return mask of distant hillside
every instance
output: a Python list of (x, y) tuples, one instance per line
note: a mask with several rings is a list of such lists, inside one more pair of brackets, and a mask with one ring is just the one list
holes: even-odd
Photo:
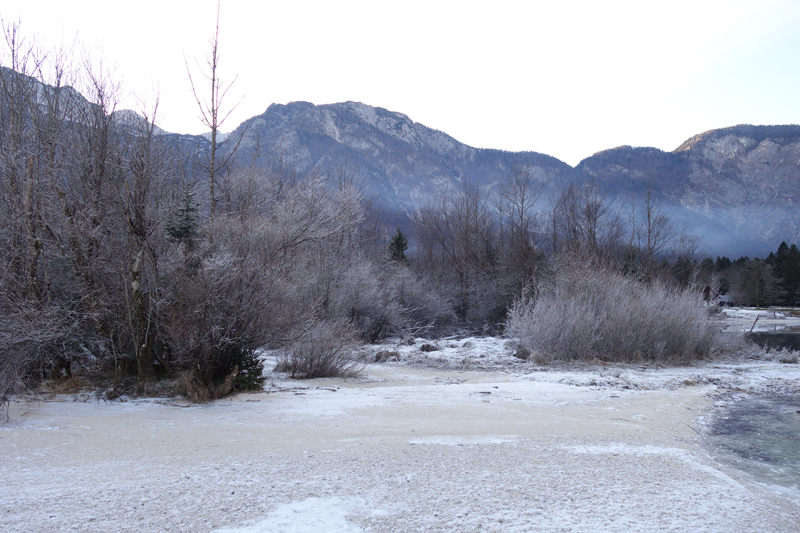
[(800, 242), (800, 126), (756, 126), (745, 125), (705, 132), (689, 139), (673, 152), (665, 152), (652, 148), (621, 147), (601, 152), (581, 162), (576, 169), (603, 181), (608, 191), (625, 198), (644, 191), (649, 186), (670, 208), (671, 213), (691, 231), (704, 237), (709, 251), (713, 253), (764, 255), (775, 249), (776, 242)]
[(378, 203), (382, 208), (404, 211), (414, 210), (440, 193), (460, 188), (467, 181), (485, 187), (492, 187), (517, 164), (529, 164), (538, 178), (554, 187), (579, 178), (574, 168), (553, 157), (534, 152), (512, 152), (473, 148), (461, 143), (444, 133), (414, 122), (405, 115), (355, 102), (316, 106), (307, 102), (295, 102), (285, 105), (273, 104), (263, 114), (250, 119), (238, 127), (231, 135), (235, 139), (244, 131), (242, 155), (245, 159), (252, 154), (252, 146), (258, 142), (269, 148), (277, 147), (285, 160), (295, 167), (303, 169), (329, 169), (345, 163), (357, 167), (368, 182), (369, 191), (378, 195)]
[(299, 169), (330, 169), (342, 164), (357, 167), (368, 184), (367, 192), (376, 195), (379, 208), (407, 214), (440, 194), (460, 188), (466, 181), (491, 189), (517, 164), (530, 164), (536, 177), (546, 183), (549, 194), (564, 188), (569, 184), (591, 178), (600, 182), (606, 194), (622, 202), (641, 199), (649, 187), (680, 225), (704, 238), (707, 253), (765, 255), (782, 240), (800, 242), (800, 126), (741, 126), (709, 131), (692, 137), (671, 153), (654, 148), (624, 146), (596, 153), (574, 168), (551, 156), (534, 152), (512, 152), (471, 148), (446, 134), (412, 121), (408, 116), (356, 102), (316, 106), (308, 102), (295, 102), (285, 105), (273, 104), (262, 114), (243, 123), (232, 133), (234, 139), (244, 131), (243, 157), (253, 153), (251, 147), (260, 142), (263, 149), (277, 147), (285, 161)]
[(714, 139), (721, 139), (732, 135), (739, 138), (746, 138), (759, 143), (766, 140), (782, 145), (794, 144), (800, 141), (800, 125), (755, 126), (753, 125), (738, 125), (731, 127), (708, 131), (694, 136), (685, 142), (675, 150), (676, 153), (690, 150), (698, 145)]
[[(302, 172), (313, 169), (324, 173), (344, 166), (357, 170), (365, 185), (365, 193), (375, 199), (375, 206), (400, 219), (427, 203), (471, 183), (489, 191), (517, 165), (529, 165), (535, 177), (547, 186), (540, 205), (545, 208), (546, 199), (571, 184), (593, 178), (608, 197), (626, 203), (642, 198), (649, 188), (678, 223), (705, 240), (706, 253), (732, 255), (766, 255), (782, 241), (800, 243), (800, 125), (757, 126), (741, 125), (709, 131), (693, 136), (672, 152), (646, 147), (623, 146), (595, 153), (574, 168), (553, 157), (535, 152), (511, 152), (469, 147), (444, 133), (414, 122), (407, 115), (353, 101), (319, 106), (308, 102), (296, 102), (270, 105), (265, 112), (242, 123), (230, 134), (233, 141), (241, 138), (239, 163), (269, 166), (280, 156), (284, 165)], [(79, 123), (97, 108), (70, 86), (56, 88), (41, 84), (35, 79), (0, 66), (3, 79), (29, 87), (41, 104), (58, 97), (68, 120)], [(208, 149), (209, 141), (206, 135), (180, 135), (167, 133), (157, 128), (156, 133), (168, 140), (185, 155), (189, 166)], [(117, 124), (133, 128), (144, 119), (129, 110), (116, 111)], [(223, 152), (235, 144), (229, 140), (222, 148)]]

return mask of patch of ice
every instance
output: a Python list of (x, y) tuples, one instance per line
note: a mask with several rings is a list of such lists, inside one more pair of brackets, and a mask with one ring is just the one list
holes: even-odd
[(680, 460), (686, 463), (694, 470), (706, 473), (734, 487), (741, 489), (741, 485), (735, 480), (718, 469), (703, 463), (699, 461), (686, 450), (680, 448), (653, 446), (655, 445), (635, 446), (619, 443), (614, 443), (603, 446), (566, 446), (562, 448), (578, 454), (600, 454), (641, 456), (660, 455), (672, 457)]
[(737, 308), (723, 308), (720, 313), (721, 323), (724, 330), (735, 331), (751, 331), (756, 332), (781, 331), (800, 327), (800, 318), (795, 311), (791, 313), (774, 309), (744, 308), (739, 307)]
[(309, 498), (302, 501), (294, 501), (280, 506), (267, 515), (265, 519), (252, 525), (235, 528), (216, 529), (216, 533), (316, 533), (320, 532), (333, 533), (361, 533), (363, 529), (347, 520), (347, 516), (351, 514), (357, 508), (365, 507), (364, 501), (360, 499), (343, 500), (338, 498)]
[(429, 444), (451, 446), (464, 446), (480, 444), (499, 444), (512, 443), (517, 441), (519, 437), (516, 435), (482, 435), (478, 436), (454, 435), (442, 435), (438, 436), (430, 436), (408, 441), (410, 445), (421, 444)]

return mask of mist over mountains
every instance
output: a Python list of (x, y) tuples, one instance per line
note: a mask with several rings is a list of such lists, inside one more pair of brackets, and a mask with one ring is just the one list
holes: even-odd
[[(300, 101), (287, 104), (271, 104), (266, 111), (236, 126), (222, 150), (230, 150), (238, 141), (240, 163), (266, 168), (278, 159), (297, 171), (317, 170), (323, 172), (344, 166), (357, 172), (364, 185), (364, 192), (388, 218), (401, 222), (426, 203), (460, 189), (467, 183), (490, 191), (517, 165), (528, 165), (534, 178), (546, 185), (537, 207), (546, 211), (550, 198), (571, 184), (594, 179), (608, 198), (622, 203), (640, 202), (649, 188), (680, 228), (703, 238), (703, 254), (765, 256), (782, 241), (800, 242), (800, 125), (773, 126), (741, 125), (700, 133), (670, 152), (648, 147), (621, 146), (596, 153), (573, 167), (549, 155), (533, 152), (517, 152), (469, 147), (447, 134), (413, 121), (406, 115), (357, 102), (318, 105)], [(171, 134), (158, 128), (154, 131), (186, 149), (203, 152), (209, 145), (208, 136)], [(91, 111), (93, 105), (72, 87), (60, 87), (61, 97), (77, 115)], [(118, 124), (134, 127), (145, 119), (129, 110), (117, 110), (114, 115)], [(54, 89), (21, 74), (26, 83), (40, 85), (36, 91), (40, 100), (52, 98)]]
[(798, 230), (800, 190), (800, 126), (759, 126), (742, 125), (706, 132), (692, 137), (671, 153), (652, 148), (634, 148), (627, 146), (604, 151), (582, 161), (575, 169), (600, 179), (608, 193), (623, 198), (639, 194), (649, 186), (669, 209), (674, 219), (693, 233), (703, 237), (707, 248), (711, 253), (732, 255), (746, 254), (765, 256), (781, 241), (796, 242), (800, 234)]
[(405, 216), (431, 200), (462, 187), (467, 182), (491, 190), (517, 165), (527, 165), (546, 188), (538, 204), (546, 210), (549, 196), (571, 184), (594, 178), (608, 197), (620, 202), (641, 201), (648, 187), (680, 227), (703, 238), (703, 251), (711, 255), (766, 255), (782, 241), (800, 241), (800, 126), (738, 126), (699, 133), (671, 152), (645, 147), (622, 146), (596, 153), (573, 167), (549, 155), (533, 152), (515, 152), (469, 147), (443, 132), (416, 123), (406, 115), (356, 102), (318, 105), (303, 101), (271, 105), (265, 112), (239, 125), (231, 134), (232, 139), (242, 138), (239, 156), (260, 166), (279, 153), (285, 163), (299, 170), (335, 168), (340, 165), (357, 168), (365, 183), (365, 192), (375, 197), (377, 206), (387, 212)]

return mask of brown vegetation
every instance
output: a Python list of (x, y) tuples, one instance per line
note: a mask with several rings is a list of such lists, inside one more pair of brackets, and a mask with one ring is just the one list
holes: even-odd
[[(408, 241), (400, 231), (381, 223), (362, 194), (358, 171), (347, 166), (297, 173), (277, 153), (269, 170), (255, 168), (254, 159), (263, 156), (260, 146), (251, 146), (252, 162), (216, 142), (189, 144), (175, 136), (158, 135), (154, 125), (158, 105), (138, 110), (144, 118), (116, 112), (116, 87), (108, 73), (83, 59), (76, 69), (65, 54), (47, 54), (22, 39), (18, 24), (3, 27), (6, 45), (0, 77), (0, 303), (0, 398), (50, 379), (93, 379), (115, 394), (164, 390), (159, 382), (195, 401), (209, 401), (235, 391), (261, 387), (263, 379), (260, 347), (283, 349), (279, 368), (297, 378), (353, 374), (364, 364), (357, 345), (391, 336), (407, 339), (421, 332), (444, 333), (458, 326), (495, 334), (507, 326), (536, 357), (584, 357), (686, 361), (713, 353), (716, 341), (689, 291), (672, 287), (670, 260), (687, 255), (669, 221), (649, 196), (639, 217), (626, 224), (625, 207), (607, 201), (598, 183), (575, 184), (552, 199), (548, 208), (538, 205), (543, 187), (529, 167), (515, 167), (495, 192), (467, 183), (414, 213)], [(211, 57), (211, 108), (205, 123), (216, 132), (222, 100)], [(88, 101), (70, 86), (84, 87)]]

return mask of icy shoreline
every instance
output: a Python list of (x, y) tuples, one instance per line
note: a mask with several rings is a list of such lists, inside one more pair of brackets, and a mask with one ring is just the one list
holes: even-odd
[(264, 392), (240, 395), (208, 405), (191, 405), (177, 400), (139, 400), (106, 403), (79, 397), (59, 397), (47, 402), (12, 404), (13, 421), (0, 429), (0, 528), (4, 531), (232, 531), (241, 532), (540, 531), (793, 531), (800, 519), (800, 492), (775, 490), (710, 457), (704, 445), (703, 423), (716, 404), (761, 391), (799, 386), (800, 366), (768, 361), (715, 361), (686, 367), (567, 365), (538, 369), (514, 357), (512, 345), (500, 338), (462, 338), (440, 341), (438, 351), (422, 352), (421, 344), (370, 346), (371, 351), (396, 351), (401, 362), (371, 363), (359, 378), (297, 381), (272, 373)]

